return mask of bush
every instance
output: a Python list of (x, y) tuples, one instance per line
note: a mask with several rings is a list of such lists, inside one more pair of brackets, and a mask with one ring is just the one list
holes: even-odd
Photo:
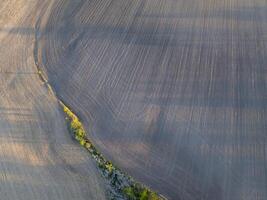
[(125, 187), (123, 190), (123, 192), (129, 200), (136, 200), (136, 198), (132, 187)]
[(146, 189), (144, 189), (141, 194), (140, 200), (148, 200), (148, 194), (149, 196), (148, 191), (147, 189)]
[(81, 145), (84, 146), (85, 146), (85, 142), (86, 143), (84, 139), (81, 139), (80, 142)]
[(87, 141), (85, 145), (85, 146), (87, 149), (91, 148), (92, 145), (90, 145), (92, 144)]
[(161, 200), (161, 198), (155, 193), (144, 187), (139, 184), (134, 184), (134, 185), (127, 187), (126, 186), (123, 190), (123, 192), (127, 199), (132, 200)]

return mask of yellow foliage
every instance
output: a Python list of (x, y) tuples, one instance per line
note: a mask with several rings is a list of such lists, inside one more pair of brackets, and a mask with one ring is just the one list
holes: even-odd
[(85, 146), (87, 149), (91, 148), (92, 145), (90, 144), (92, 143), (86, 142)]
[(81, 121), (80, 123), (79, 120), (76, 118), (72, 118), (71, 124), (71, 128), (73, 129), (77, 129), (76, 130), (83, 128), (82, 127)]
[(110, 163), (105, 165), (109, 172), (112, 172), (113, 170), (113, 165)]
[(86, 142), (84, 141), (86, 140), (82, 139), (81, 138), (80, 143), (83, 147), (84, 146)]

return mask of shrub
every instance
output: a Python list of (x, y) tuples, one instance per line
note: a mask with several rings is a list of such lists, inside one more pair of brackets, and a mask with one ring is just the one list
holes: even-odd
[(87, 149), (91, 148), (92, 145), (90, 145), (92, 144), (87, 141), (85, 145), (85, 146)]
[(125, 187), (123, 190), (123, 192), (129, 200), (136, 200), (134, 192), (132, 187)]
[(125, 195), (127, 199), (132, 200), (163, 200), (154, 192), (153, 192), (139, 184), (135, 184), (128, 187), (125, 187), (123, 190), (123, 194)]
[(106, 162), (105, 166), (106, 168), (109, 172), (110, 174), (112, 172), (114, 168), (112, 164), (113, 163), (107, 162)]
[(148, 200), (148, 199), (149, 195), (148, 197), (149, 194), (147, 189), (144, 189), (141, 194), (140, 200)]
[(80, 143), (83, 147), (85, 145), (85, 141), (86, 140), (82, 139), (81, 138)]

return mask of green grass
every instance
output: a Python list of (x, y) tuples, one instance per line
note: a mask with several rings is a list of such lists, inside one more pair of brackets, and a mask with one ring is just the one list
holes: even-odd
[(125, 188), (123, 190), (124, 195), (130, 200), (163, 200), (154, 192), (153, 192), (139, 184), (135, 184)]

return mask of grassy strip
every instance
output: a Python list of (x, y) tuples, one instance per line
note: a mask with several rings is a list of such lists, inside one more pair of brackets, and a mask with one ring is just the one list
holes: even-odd
[(97, 163), (100, 170), (102, 174), (109, 182), (115, 191), (119, 194), (119, 198), (113, 195), (112, 199), (117, 199), (140, 200), (163, 200), (163, 198), (156, 193), (150, 190), (141, 184), (136, 182), (130, 177), (124, 174), (116, 167), (109, 161), (104, 158), (98, 151), (94, 146), (90, 140), (86, 137), (86, 133), (84, 128), (82, 124), (79, 120), (77, 116), (62, 102), (60, 102), (61, 107), (62, 106), (65, 113), (69, 128), (71, 132), (75, 138), (82, 146), (86, 148)]

